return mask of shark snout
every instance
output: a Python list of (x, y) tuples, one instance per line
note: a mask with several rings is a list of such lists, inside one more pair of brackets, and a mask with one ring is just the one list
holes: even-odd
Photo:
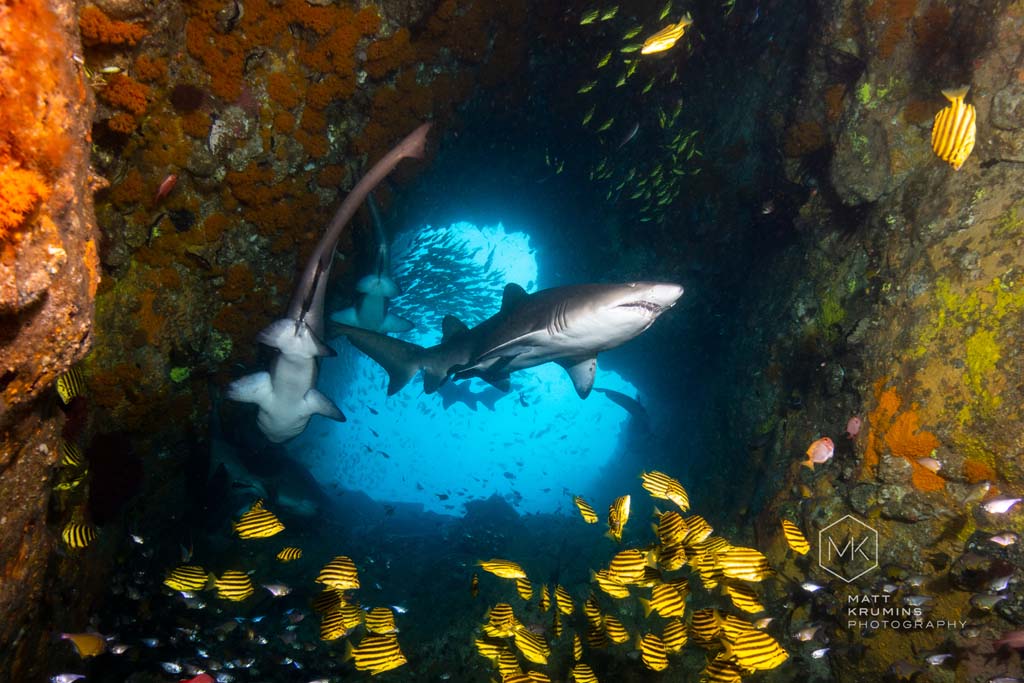
[(684, 290), (682, 286), (673, 283), (651, 282), (637, 282), (627, 285), (633, 290), (630, 297), (631, 301), (625, 304), (631, 306), (642, 306), (646, 308), (657, 308), (659, 313), (672, 307), (682, 295)]

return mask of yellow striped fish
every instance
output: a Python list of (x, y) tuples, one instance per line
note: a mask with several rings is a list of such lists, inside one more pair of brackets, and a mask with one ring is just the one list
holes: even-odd
[(274, 514), (264, 508), (262, 499), (258, 499), (247, 512), (243, 514), (239, 521), (233, 524), (234, 531), (241, 539), (263, 538), (270, 537), (286, 529)]
[(620, 644), (628, 641), (630, 637), (628, 631), (619, 619), (615, 616), (610, 614), (605, 616), (603, 625), (607, 636), (614, 644)]
[(487, 561), (478, 561), (478, 565), (484, 570), (500, 578), (511, 579), (526, 578), (526, 574), (520, 566), (514, 562), (495, 558)]
[(693, 546), (693, 555), (724, 553), (732, 547), (726, 539), (716, 536), (709, 536), (709, 537)]
[(974, 148), (976, 135), (976, 115), (975, 106), (963, 102), (970, 88), (966, 86), (958, 89), (943, 90), (942, 94), (951, 102), (935, 116), (932, 132), (932, 147), (937, 156), (951, 165), (955, 170), (959, 170)]
[(732, 662), (721, 658), (716, 658), (708, 662), (702, 674), (701, 680), (707, 683), (740, 683), (742, 679), (742, 669)]
[(672, 653), (678, 652), (687, 644), (687, 632), (685, 623), (679, 618), (668, 620), (663, 630), (661, 638), (666, 648), (667, 652)]
[(244, 572), (233, 570), (227, 570), (214, 583), (219, 598), (231, 601), (242, 601), (251, 596), (254, 592), (254, 588), (250, 577)]
[(343, 622), (346, 628), (353, 629), (364, 623), (364, 612), (356, 605), (342, 603), (338, 609), (341, 614)]
[(697, 571), (703, 585), (705, 589), (710, 591), (717, 586), (719, 581), (723, 579), (724, 575), (718, 564), (716, 555), (706, 553), (694, 556), (691, 564)]
[(611, 579), (623, 584), (636, 583), (644, 577), (644, 569), (648, 560), (648, 556), (638, 549), (628, 549), (617, 553), (612, 559), (607, 574)]
[(605, 593), (614, 598), (619, 599), (629, 598), (630, 594), (626, 585), (610, 577), (607, 570), (603, 569), (596, 572), (592, 572), (592, 578)]
[(512, 637), (515, 633), (517, 622), (511, 605), (504, 603), (499, 603), (491, 608), (488, 613), (488, 623), (484, 625), (484, 630), (486, 634), (492, 637), (499, 638)]
[(587, 664), (579, 663), (573, 667), (570, 674), (571, 678), (574, 683), (599, 683), (598, 679), (592, 670)]
[(192, 565), (182, 565), (172, 570), (162, 583), (172, 590), (179, 591), (196, 592), (204, 589), (207, 585), (208, 577), (203, 567)]
[(735, 584), (726, 584), (725, 591), (731, 600), (734, 606), (745, 612), (754, 614), (765, 611), (764, 607), (758, 600), (756, 593), (749, 587), (745, 585)]
[(62, 539), (67, 546), (72, 549), (82, 549), (88, 546), (97, 536), (95, 529), (90, 525), (74, 522), (70, 522), (62, 529)]
[(668, 511), (663, 513), (656, 511), (658, 518), (658, 522), (654, 527), (660, 542), (664, 546), (672, 546), (682, 543), (688, 532), (688, 529), (685, 522), (680, 514), (674, 511)]
[(506, 648), (499, 653), (497, 661), (497, 668), (502, 679), (522, 673), (518, 660), (513, 652)]
[(470, 592), (472, 597), (475, 598), (479, 595), (479, 578), (477, 573), (474, 573), (471, 578), (470, 587)]
[(774, 669), (787, 660), (789, 656), (786, 652), (773, 637), (762, 631), (753, 630), (744, 633), (732, 641), (724, 641), (725, 657), (729, 659), (734, 658), (741, 667), (758, 671)]
[(542, 636), (535, 634), (525, 627), (520, 627), (516, 632), (514, 636), (514, 643), (516, 647), (528, 661), (536, 664), (547, 665), (547, 658), (550, 654), (550, 649)]
[(314, 597), (311, 604), (314, 611), (323, 614), (340, 608), (344, 601), (341, 591), (336, 590), (332, 588), (326, 588)]
[(587, 634), (586, 633), (587, 646), (591, 649), (602, 649), (608, 646), (608, 640), (602, 627), (600, 626), (588, 625)]
[(720, 627), (723, 640), (734, 641), (744, 634), (758, 630), (752, 623), (734, 615), (726, 615), (722, 618), (720, 614)]
[(67, 491), (75, 489), (84, 482), (88, 475), (88, 470), (83, 470), (80, 474), (67, 481), (58, 484), (54, 486), (54, 490), (59, 491)]
[[(661, 573), (655, 566), (645, 565), (643, 575), (640, 580), (633, 583), (636, 585), (643, 588), (652, 588), (656, 585), (661, 583), (663, 578)], [(653, 558), (654, 552), (650, 550), (648, 557)]]
[(65, 405), (70, 403), (72, 399), (78, 396), (84, 395), (86, 390), (84, 377), (81, 371), (78, 367), (73, 367), (59, 376), (56, 381), (56, 387), (59, 397)]
[[(609, 534), (612, 539), (618, 542), (621, 542), (623, 531), (629, 517), (631, 500), (629, 495), (618, 497), (609, 508), (608, 518)], [(609, 119), (598, 131), (604, 130), (612, 125), (613, 119)]]
[(557, 609), (553, 611), (553, 620), (552, 629), (553, 635), (555, 639), (560, 638), (562, 633), (562, 617), (560, 612)]
[(585, 13), (582, 17), (580, 21), (580, 25), (587, 25), (592, 23), (597, 20), (600, 14), (600, 10), (596, 8), (592, 10)]
[(679, 481), (659, 471), (643, 472), (641, 476), (643, 488), (649, 492), (652, 497), (669, 500), (674, 503), (684, 512), (689, 509), (689, 501), (687, 493)]
[(667, 650), (663, 641), (656, 635), (648, 633), (638, 638), (637, 647), (641, 654), (641, 660), (647, 667), (654, 671), (663, 671), (668, 667)]
[(658, 550), (658, 563), (660, 567), (666, 571), (674, 571), (679, 569), (687, 562), (687, 555), (685, 550), (682, 545), (676, 545), (672, 546), (661, 546)]
[(369, 632), (379, 635), (388, 635), (398, 633), (398, 629), (395, 623), (395, 616), (393, 611), (387, 607), (378, 607), (370, 610), (365, 614), (364, 621), (366, 627)]
[(60, 445), (60, 466), (77, 467), (84, 463), (84, 457), (80, 449), (75, 443), (62, 439)]
[(354, 629), (347, 624), (341, 609), (333, 609), (323, 614), (320, 627), (320, 639), (326, 641), (335, 640), (348, 635)]
[(348, 556), (337, 556), (322, 568), (315, 581), (340, 591), (360, 589), (360, 585), (357, 568)]
[(555, 586), (554, 597), (556, 607), (559, 612), (566, 615), (571, 615), (575, 609), (570, 595), (566, 589), (559, 584)]
[(500, 653), (507, 650), (507, 647), (503, 641), (484, 639), (475, 639), (474, 643), (479, 654), (496, 664)]
[(573, 500), (580, 513), (581, 516), (586, 523), (591, 524), (598, 522), (598, 516), (592, 507), (580, 496), (574, 496)]
[(702, 645), (712, 644), (716, 642), (721, 631), (720, 624), (720, 618), (717, 610), (708, 608), (695, 611), (691, 616), (690, 627), (693, 633), (693, 638), (696, 643)]
[(667, 584), (659, 584), (652, 589), (652, 596), (651, 600), (638, 599), (644, 609), (645, 616), (649, 616), (652, 611), (657, 611), (662, 618), (681, 617), (685, 615), (685, 595), (681, 594), (674, 586)]
[(516, 590), (521, 599), (528, 602), (532, 597), (533, 592), (531, 582), (525, 577), (516, 579)]
[(301, 549), (296, 547), (285, 547), (276, 555), (276, 559), (282, 562), (289, 562), (297, 560), (301, 558), (303, 553)]
[(600, 626), (603, 620), (603, 617), (597, 602), (593, 595), (590, 595), (585, 601), (583, 607), (584, 614), (589, 624), (596, 627)]
[(807, 554), (810, 549), (810, 544), (802, 533), (797, 525), (787, 520), (783, 519), (781, 523), (785, 539), (789, 547), (795, 552), (801, 555)]
[(541, 590), (541, 594), (539, 607), (541, 612), (546, 612), (550, 608), (551, 602), (550, 593), (547, 585), (542, 585)]
[(683, 541), (685, 545), (692, 546), (702, 542), (706, 539), (713, 533), (713, 529), (709, 523), (702, 517), (698, 515), (692, 515), (684, 519), (688, 530), (687, 534)]
[(407, 663), (406, 659), (401, 651), (396, 637), (384, 635), (366, 635), (357, 646), (352, 646), (351, 641), (347, 642), (345, 661), (352, 659), (357, 670), (370, 672), (374, 675), (395, 669)]
[(672, 48), (683, 35), (686, 28), (693, 24), (692, 20), (689, 16), (685, 16), (677, 23), (669, 25), (647, 38), (644, 42), (641, 50), (641, 54), (652, 54), (664, 51)]
[(572, 644), (573, 662), (577, 662), (581, 661), (583, 654), (583, 648), (582, 641), (578, 634), (573, 634)]
[(717, 566), (725, 577), (755, 582), (761, 581), (772, 573), (766, 557), (756, 549), (740, 547), (733, 547), (723, 553), (716, 554)]

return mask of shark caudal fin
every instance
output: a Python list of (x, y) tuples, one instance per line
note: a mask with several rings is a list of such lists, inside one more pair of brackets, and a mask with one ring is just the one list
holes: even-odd
[(329, 329), (332, 335), (345, 335), (353, 345), (383, 367), (389, 376), (388, 396), (393, 395), (403, 388), (423, 367), (427, 351), (423, 347), (378, 333), (343, 324), (331, 323)]
[(272, 397), (273, 389), (270, 374), (264, 371), (242, 377), (230, 383), (227, 388), (226, 393), (227, 398), (234, 401), (251, 403), (262, 405)]

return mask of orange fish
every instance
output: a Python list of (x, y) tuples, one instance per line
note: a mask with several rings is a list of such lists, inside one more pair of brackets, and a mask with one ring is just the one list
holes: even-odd
[(808, 459), (800, 464), (813, 470), (815, 464), (822, 464), (828, 461), (833, 457), (834, 451), (834, 443), (829, 437), (824, 437), (816, 440), (809, 446), (806, 452)]
[(158, 203), (162, 199), (168, 195), (174, 188), (178, 179), (178, 175), (171, 173), (161, 183), (157, 191), (154, 201), (154, 203)]
[(60, 633), (61, 639), (71, 641), (80, 657), (85, 658), (96, 656), (106, 651), (106, 643), (105, 639), (102, 635), (94, 633)]

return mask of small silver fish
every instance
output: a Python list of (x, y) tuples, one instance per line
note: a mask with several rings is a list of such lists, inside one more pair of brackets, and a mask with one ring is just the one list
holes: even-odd
[(971, 597), (970, 600), (971, 605), (978, 609), (985, 611), (989, 611), (993, 609), (996, 604), (1001, 601), (1007, 599), (1008, 596), (1001, 594), (976, 594)]
[(276, 597), (282, 597), (288, 595), (292, 590), (289, 586), (282, 584), (263, 584), (262, 586), (266, 589), (273, 595)]
[(756, 629), (763, 630), (773, 621), (773, 617), (764, 617), (754, 622), (754, 626)]
[(54, 675), (50, 679), (51, 683), (73, 683), (78, 680), (86, 678), (82, 675), (73, 673), (63, 673)]
[(820, 626), (810, 626), (800, 630), (793, 635), (798, 641), (805, 642), (812, 641), (820, 628)]
[(942, 467), (942, 463), (931, 457), (921, 457), (916, 460), (917, 463), (926, 469), (936, 474)]
[(400, 605), (391, 605), (391, 609), (398, 614), (406, 614), (408, 611), (408, 609)]
[(915, 588), (920, 587), (926, 582), (928, 578), (927, 576), (918, 574), (907, 577), (906, 581), (910, 586)]
[(1001, 546), (1006, 547), (1014, 544), (1019, 541), (1019, 535), (1013, 532), (1005, 532), (1000, 534), (992, 536), (988, 540)]
[(815, 659), (819, 659), (825, 656), (829, 652), (830, 648), (828, 647), (824, 647), (812, 651), (811, 656)]
[(991, 483), (987, 481), (982, 481), (975, 484), (970, 487), (962, 500), (963, 505), (979, 501), (987, 494), (991, 486)]
[(808, 581), (801, 583), (801, 586), (805, 591), (813, 593), (825, 587), (813, 582)]
[(991, 514), (1001, 514), (1006, 513), (1009, 509), (1022, 500), (1021, 498), (996, 498), (983, 503), (981, 507)]
[(157, 647), (160, 644), (157, 638), (148, 637), (150, 638), (142, 638), (141, 642), (148, 647), (153, 648)]
[(121, 655), (129, 649), (129, 646), (125, 644), (116, 644), (110, 648), (112, 653), (116, 655)]
[(141, 545), (145, 543), (144, 539), (142, 536), (135, 534), (130, 534), (131, 538), (134, 543)]
[(1010, 579), (1012, 578), (1012, 574), (995, 578), (986, 583), (986, 589), (992, 592), (998, 592), (1004, 590), (1008, 587)]
[(181, 665), (175, 662), (161, 662), (161, 668), (166, 672), (172, 674), (177, 674), (181, 673), (183, 669)]
[(886, 583), (881, 586), (882, 593), (890, 594), (894, 593), (899, 590), (899, 586), (895, 584), (891, 583)]
[(925, 661), (929, 664), (933, 666), (937, 666), (941, 665), (953, 657), (953, 654), (944, 653), (942, 654), (937, 654), (931, 655), (925, 658)]
[(931, 596), (915, 595), (910, 595), (903, 598), (904, 603), (910, 606), (916, 607), (920, 607), (930, 603), (934, 600)]

